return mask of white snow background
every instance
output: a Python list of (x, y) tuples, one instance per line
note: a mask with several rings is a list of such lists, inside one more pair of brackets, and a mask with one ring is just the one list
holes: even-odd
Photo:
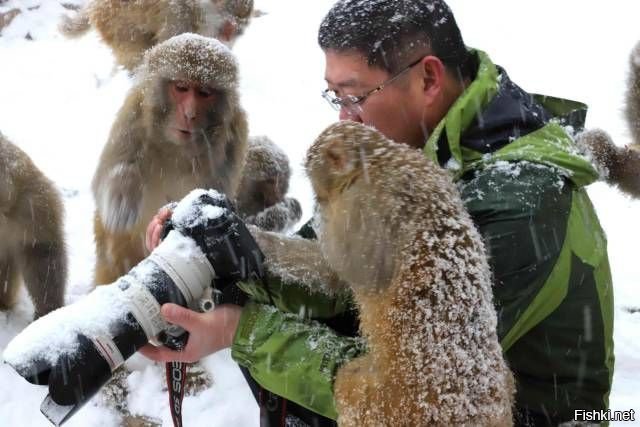
[[(76, 41), (65, 40), (56, 30), (59, 15), (66, 11), (57, 0), (0, 0), (0, 13), (18, 7), (22, 12), (0, 36), (0, 131), (29, 154), (34, 161), (62, 190), (66, 209), (66, 230), (70, 261), (67, 303), (75, 302), (90, 290), (94, 257), (91, 222), (94, 206), (89, 186), (99, 156), (116, 113), (132, 81), (123, 70), (114, 71), (111, 54), (93, 32)], [(485, 50), (525, 90), (583, 101), (590, 105), (587, 127), (604, 127), (621, 146), (630, 141), (623, 117), (622, 110), (629, 51), (640, 37), (640, 2), (625, 0), (562, 0), (513, 1), (505, 0), (449, 0), (468, 45)], [(289, 154), (294, 172), (289, 193), (301, 201), (307, 219), (312, 209), (312, 196), (308, 181), (302, 172), (302, 158), (313, 139), (338, 116), (322, 99), (324, 60), (316, 41), (318, 24), (334, 0), (255, 0), (256, 8), (267, 13), (253, 22), (234, 48), (241, 69), (241, 101), (248, 114), (252, 135), (267, 134)], [(615, 339), (616, 367), (611, 403), (612, 409), (640, 411), (640, 300), (638, 246), (640, 239), (640, 201), (633, 201), (600, 183), (589, 190), (609, 240), (609, 252), (615, 287)], [(184, 400), (184, 426), (258, 426), (258, 408), (227, 350), (204, 359), (203, 363), (216, 382), (210, 390)], [(0, 426), (49, 426), (38, 410), (47, 388), (30, 385), (5, 364), (0, 364)], [(128, 378), (134, 392), (129, 397), (129, 408), (135, 413), (162, 418), (165, 427), (171, 425), (166, 393), (161, 391), (162, 370), (149, 364), (140, 356), (134, 356), (129, 364), (140, 369)], [(24, 291), (14, 311), (0, 313), (0, 350), (29, 323), (34, 311)], [(67, 426), (118, 426), (118, 414), (94, 399), (69, 421)], [(68, 0), (79, 5), (83, 0)], [(28, 32), (33, 40), (24, 39)]]

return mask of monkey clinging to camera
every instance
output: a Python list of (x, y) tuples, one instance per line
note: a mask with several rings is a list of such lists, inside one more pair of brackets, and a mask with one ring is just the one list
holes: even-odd
[(376, 130), (357, 123), (345, 121), (331, 126), (320, 135), (308, 152), (306, 167), (315, 192), (320, 211), (319, 237), (320, 247), (329, 265), (352, 289), (359, 312), (361, 332), (367, 341), (368, 353), (345, 364), (337, 372), (334, 388), (339, 425), (347, 426), (436, 425), (503, 426), (512, 424), (513, 377), (504, 360), (496, 331), (496, 314), (492, 300), (491, 277), (483, 243), (448, 173), (425, 158), (420, 151), (389, 140)]

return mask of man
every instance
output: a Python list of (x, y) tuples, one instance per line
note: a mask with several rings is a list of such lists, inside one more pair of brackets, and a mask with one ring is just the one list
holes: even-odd
[[(482, 52), (467, 50), (451, 11), (443, 0), (339, 0), (322, 22), (318, 40), (326, 56), (326, 99), (340, 111), (340, 119), (354, 120), (375, 127), (391, 139), (414, 147), (450, 170), (458, 182), (467, 207), (486, 242), (495, 279), (494, 298), (498, 313), (498, 331), (503, 349), (517, 381), (515, 423), (519, 425), (556, 425), (573, 419), (575, 409), (606, 409), (613, 370), (613, 296), (604, 234), (583, 187), (596, 179), (596, 171), (582, 158), (574, 154), (573, 143), (564, 126), (581, 127), (585, 112), (581, 105), (564, 100), (529, 95), (509, 80), (508, 75)], [(212, 351), (231, 346), (234, 359), (250, 373), (263, 415), (274, 425), (331, 425), (336, 416), (332, 398), (332, 378), (341, 363), (363, 352), (347, 297), (341, 294), (334, 301), (310, 292), (297, 307), (316, 313), (314, 322), (295, 314), (296, 304), (289, 305), (285, 287), (270, 286), (279, 295), (267, 299), (259, 285), (243, 285), (253, 299), (245, 307), (223, 306), (209, 314), (198, 314), (173, 306), (162, 307), (167, 320), (182, 325), (193, 334), (183, 356), (164, 349), (146, 349), (144, 353), (157, 360), (195, 360)], [(150, 243), (155, 244), (163, 216), (149, 226)], [(308, 224), (299, 233), (305, 237), (314, 237)], [(268, 303), (277, 300), (278, 311)]]

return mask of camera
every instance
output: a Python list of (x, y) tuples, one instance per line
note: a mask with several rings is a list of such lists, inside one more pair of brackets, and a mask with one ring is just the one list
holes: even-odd
[(161, 305), (172, 302), (198, 311), (203, 304), (202, 298), (212, 294), (218, 296), (218, 302), (227, 302), (224, 298), (239, 280), (263, 279), (262, 267), (264, 256), (244, 224), (235, 213), (229, 200), (217, 191), (197, 189), (173, 206), (172, 216), (164, 226), (162, 243), (146, 258), (112, 284), (98, 287), (78, 302), (61, 308), (35, 321), (10, 342), (3, 355), (6, 362), (31, 384), (48, 385), (49, 394), (42, 403), (41, 411), (56, 426), (66, 421), (110, 379), (112, 372), (148, 341), (178, 349), (189, 338), (184, 330), (163, 320), (160, 314)]

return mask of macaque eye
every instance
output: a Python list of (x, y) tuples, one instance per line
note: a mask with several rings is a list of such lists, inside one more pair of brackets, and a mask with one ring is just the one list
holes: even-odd
[(205, 98), (208, 98), (214, 95), (215, 94), (215, 90), (210, 88), (198, 88), (197, 91), (198, 96)]

